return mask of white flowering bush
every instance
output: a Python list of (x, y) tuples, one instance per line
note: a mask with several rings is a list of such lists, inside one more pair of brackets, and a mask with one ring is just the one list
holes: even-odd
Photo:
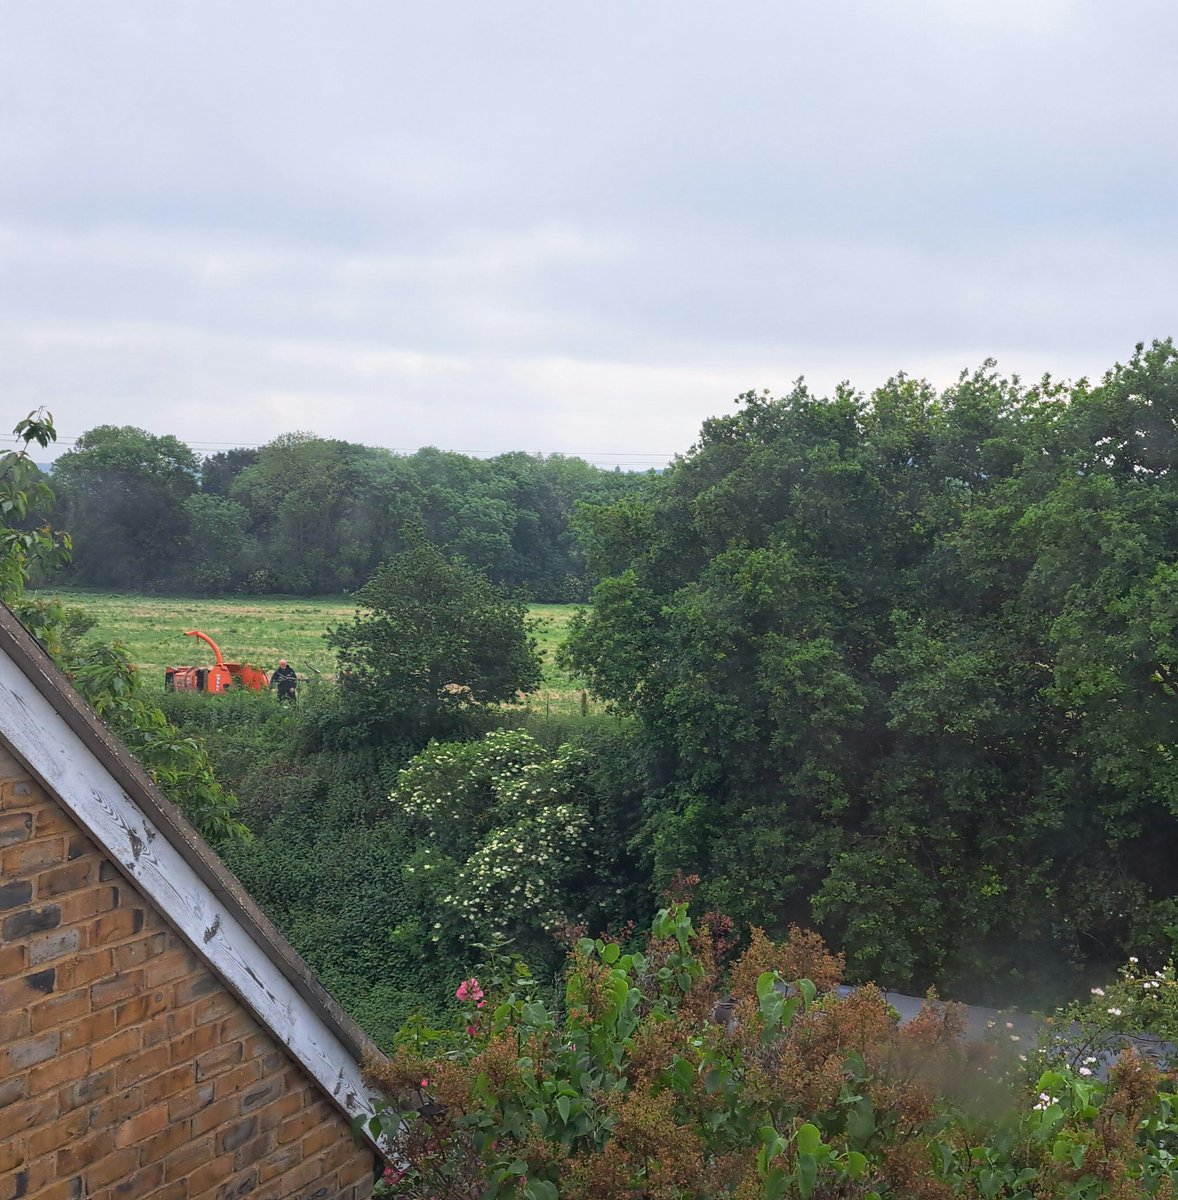
[(405, 880), (431, 914), (434, 941), (455, 937), (467, 942), (504, 937), (544, 937), (564, 921), (576, 920), (581, 914), (572, 910), (577, 878), (587, 872), (589, 819), (584, 800), (585, 754), (567, 745), (550, 754), (523, 730), (495, 730), (477, 742), (432, 743), (401, 772), (390, 800), (418, 827), (422, 846), (405, 866)]
[(1160, 1066), (1172, 1068), (1178, 1060), (1178, 977), (1172, 960), (1152, 970), (1142, 965), (1137, 957), (1130, 957), (1112, 982), (1091, 988), (1089, 996), (1058, 1011), (1045, 1029), (1037, 1061), (1041, 1066), (1068, 1067), (1084, 1077), (1103, 1072), (1126, 1046), (1148, 1057)]

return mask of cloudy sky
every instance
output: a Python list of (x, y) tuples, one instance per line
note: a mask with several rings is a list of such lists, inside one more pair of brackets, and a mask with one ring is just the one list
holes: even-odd
[(638, 0), (607, 2), (331, 0), (0, 0), (0, 389), (3, 432), (33, 407), (47, 405), (68, 440), (99, 423), (134, 424), (205, 450), (261, 443), (293, 429), (403, 450), (430, 444), (479, 455), (513, 449), (580, 454), (596, 462), (657, 465), (691, 445), (701, 421), (748, 388), (784, 390), (801, 374), (822, 391), (844, 378), (868, 390), (900, 369), (944, 384), (990, 355), (1023, 377), (1098, 375), (1142, 340), (1178, 334), (1178, 6), (1171, 0)]

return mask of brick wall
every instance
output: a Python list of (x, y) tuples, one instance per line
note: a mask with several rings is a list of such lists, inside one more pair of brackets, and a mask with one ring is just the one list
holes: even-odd
[(6, 752), (0, 749), (0, 1200), (228, 1200), (235, 1197), (359, 1200), (370, 1195), (374, 1157), (353, 1142), (348, 1123), (303, 1070), (198, 960), (147, 901)]

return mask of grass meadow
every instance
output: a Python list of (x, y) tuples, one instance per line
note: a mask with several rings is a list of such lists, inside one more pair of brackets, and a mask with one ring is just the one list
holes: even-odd
[[(147, 688), (162, 691), (164, 671), (167, 666), (212, 665), (213, 653), (201, 640), (184, 636), (187, 630), (201, 630), (220, 646), (224, 660), (249, 663), (270, 672), (284, 656), (304, 678), (335, 678), (336, 662), (323, 637), (328, 627), (350, 620), (356, 606), (348, 598), (250, 597), (199, 599), (72, 589), (42, 589), (42, 595), (58, 595), (67, 605), (81, 609), (97, 621), (92, 636), (124, 644), (141, 671)], [(540, 689), (528, 699), (531, 709), (555, 715), (571, 715), (580, 711), (582, 684), (557, 669), (554, 654), (565, 635), (576, 605), (532, 605), (532, 615), (540, 620), (536, 636), (544, 658), (544, 678)], [(588, 701), (591, 712), (601, 707)]]

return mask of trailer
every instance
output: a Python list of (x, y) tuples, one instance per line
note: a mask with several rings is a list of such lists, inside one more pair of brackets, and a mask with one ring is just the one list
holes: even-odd
[(213, 639), (199, 630), (189, 630), (184, 635), (201, 639), (211, 647), (215, 656), (215, 665), (208, 667), (190, 666), (165, 668), (165, 689), (171, 691), (187, 691), (207, 693), (222, 693), (236, 687), (251, 691), (264, 691), (268, 686), (268, 678), (265, 672), (249, 664), (224, 661), (219, 647)]

